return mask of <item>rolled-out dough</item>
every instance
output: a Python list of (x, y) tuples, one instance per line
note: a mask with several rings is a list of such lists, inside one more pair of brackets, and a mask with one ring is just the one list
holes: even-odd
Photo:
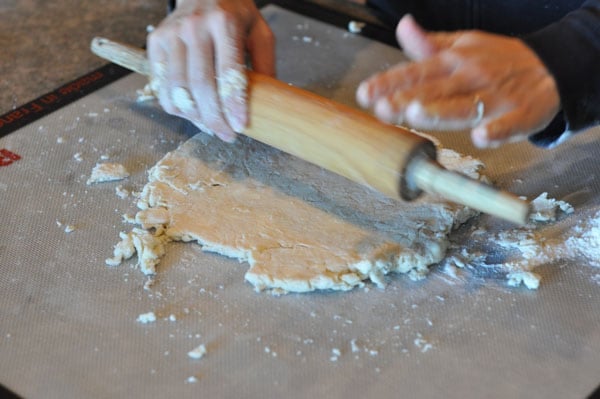
[[(270, 289), (287, 292), (305, 292), (320, 289), (347, 290), (363, 284), (363, 280), (369, 279), (380, 286), (384, 285), (384, 275), (391, 272), (408, 273), (412, 279), (422, 278), (428, 272), (428, 266), (440, 261), (446, 252), (449, 232), (478, 213), (468, 208), (426, 195), (411, 203), (399, 202), (289, 155), (242, 136), (235, 144), (227, 144), (200, 133), (169, 153), (150, 170), (148, 182), (140, 195), (136, 220), (142, 227), (121, 235), (122, 241), (115, 246), (114, 257), (106, 261), (113, 266), (138, 252), (138, 265), (145, 274), (153, 274), (167, 241), (197, 241), (205, 251), (216, 252), (250, 264), (245, 277), (257, 290)], [(461, 156), (451, 150), (440, 150), (440, 162), (450, 169), (460, 170), (477, 178), (482, 164), (476, 159)]]

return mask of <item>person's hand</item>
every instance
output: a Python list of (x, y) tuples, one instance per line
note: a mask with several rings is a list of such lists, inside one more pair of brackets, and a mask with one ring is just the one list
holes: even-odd
[(187, 118), (206, 133), (215, 134), (222, 139), (230, 142), (235, 140), (236, 132), (242, 132), (248, 123), (247, 98), (247, 79), (245, 71), (245, 57), (248, 52), (253, 69), (260, 73), (274, 75), (274, 36), (252, 0), (222, 0), (218, 1), (196, 0), (179, 0), (175, 11), (165, 19), (148, 37), (148, 56), (151, 63), (153, 85), (157, 90), (160, 104), (168, 113)]
[(533, 51), (519, 39), (476, 31), (462, 31), (446, 33), (433, 33), (424, 31), (411, 16), (405, 16), (399, 23), (396, 31), (397, 39), (411, 62), (402, 63), (361, 83), (356, 94), (358, 103), (365, 108), (372, 107), (376, 116), (385, 122), (408, 125), (416, 129), (431, 130), (470, 130), (473, 143), (479, 147), (495, 147), (507, 141), (517, 141), (546, 127), (559, 110), (560, 100), (555, 81)]

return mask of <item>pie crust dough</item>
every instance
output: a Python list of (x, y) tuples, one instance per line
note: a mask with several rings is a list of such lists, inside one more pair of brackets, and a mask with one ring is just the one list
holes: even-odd
[[(235, 144), (228, 144), (200, 133), (168, 154), (149, 171), (149, 181), (141, 192), (137, 205), (141, 209), (136, 216), (138, 226), (129, 233), (121, 233), (122, 241), (115, 246), (114, 257), (106, 261), (114, 266), (137, 253), (139, 267), (144, 274), (154, 274), (168, 241), (196, 241), (205, 250), (234, 258), (251, 265), (244, 278), (258, 290), (270, 289), (276, 292), (305, 292), (324, 289), (347, 290), (363, 285), (363, 280), (369, 279), (379, 286), (384, 286), (384, 276), (390, 272), (407, 273), (414, 279), (423, 278), (429, 266), (442, 260), (448, 246), (448, 234), (478, 212), (428, 195), (410, 203), (399, 202), (289, 155), (250, 139), (240, 137)], [(460, 155), (450, 150), (439, 150), (439, 161), (448, 168), (462, 171), (477, 179), (482, 165), (478, 160)]]

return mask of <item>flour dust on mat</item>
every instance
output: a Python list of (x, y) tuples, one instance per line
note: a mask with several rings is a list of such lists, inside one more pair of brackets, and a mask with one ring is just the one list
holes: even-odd
[(481, 273), (486, 271), (491, 274), (504, 273), (509, 286), (518, 286), (523, 285), (530, 289), (538, 289), (542, 276), (534, 271), (537, 267), (547, 264), (554, 264), (562, 260), (569, 260), (579, 265), (587, 265), (593, 267), (600, 267), (600, 210), (579, 210), (577, 214), (578, 222), (574, 224), (568, 220), (561, 224), (567, 215), (573, 215), (575, 210), (569, 203), (551, 198), (545, 192), (531, 201), (532, 209), (529, 222), (526, 226), (494, 232), (475, 226), (461, 246), (452, 245), (444, 266), (451, 271), (454, 266), (461, 268), (468, 267)]
[[(197, 135), (159, 161), (149, 172), (149, 180), (139, 197), (136, 221), (140, 226), (127, 233), (121, 233), (121, 242), (115, 246), (114, 257), (106, 261), (111, 265), (117, 265), (137, 253), (138, 265), (144, 274), (154, 274), (169, 241), (197, 241), (205, 251), (214, 252), (246, 262), (251, 266), (244, 277), (258, 290), (270, 289), (276, 292), (304, 292), (327, 289), (348, 290), (361, 285), (368, 279), (380, 286), (384, 286), (384, 276), (390, 272), (407, 273), (414, 279), (423, 278), (429, 266), (442, 260), (449, 244), (448, 236), (452, 230), (478, 213), (473, 210), (429, 195), (410, 203), (398, 202), (299, 159), (249, 139), (240, 138), (236, 144), (227, 144), (205, 135)], [(478, 178), (482, 163), (470, 157), (462, 157), (451, 150), (440, 150), (440, 161), (448, 167)]]

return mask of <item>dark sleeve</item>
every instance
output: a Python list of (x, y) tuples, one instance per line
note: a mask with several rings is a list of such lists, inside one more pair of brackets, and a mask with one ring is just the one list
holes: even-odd
[(536, 52), (555, 79), (560, 96), (562, 111), (546, 129), (531, 136), (529, 140), (538, 145), (548, 147), (558, 144), (573, 134), (600, 123), (600, 0), (588, 0), (578, 9), (568, 14), (561, 20), (523, 38), (526, 44)]

